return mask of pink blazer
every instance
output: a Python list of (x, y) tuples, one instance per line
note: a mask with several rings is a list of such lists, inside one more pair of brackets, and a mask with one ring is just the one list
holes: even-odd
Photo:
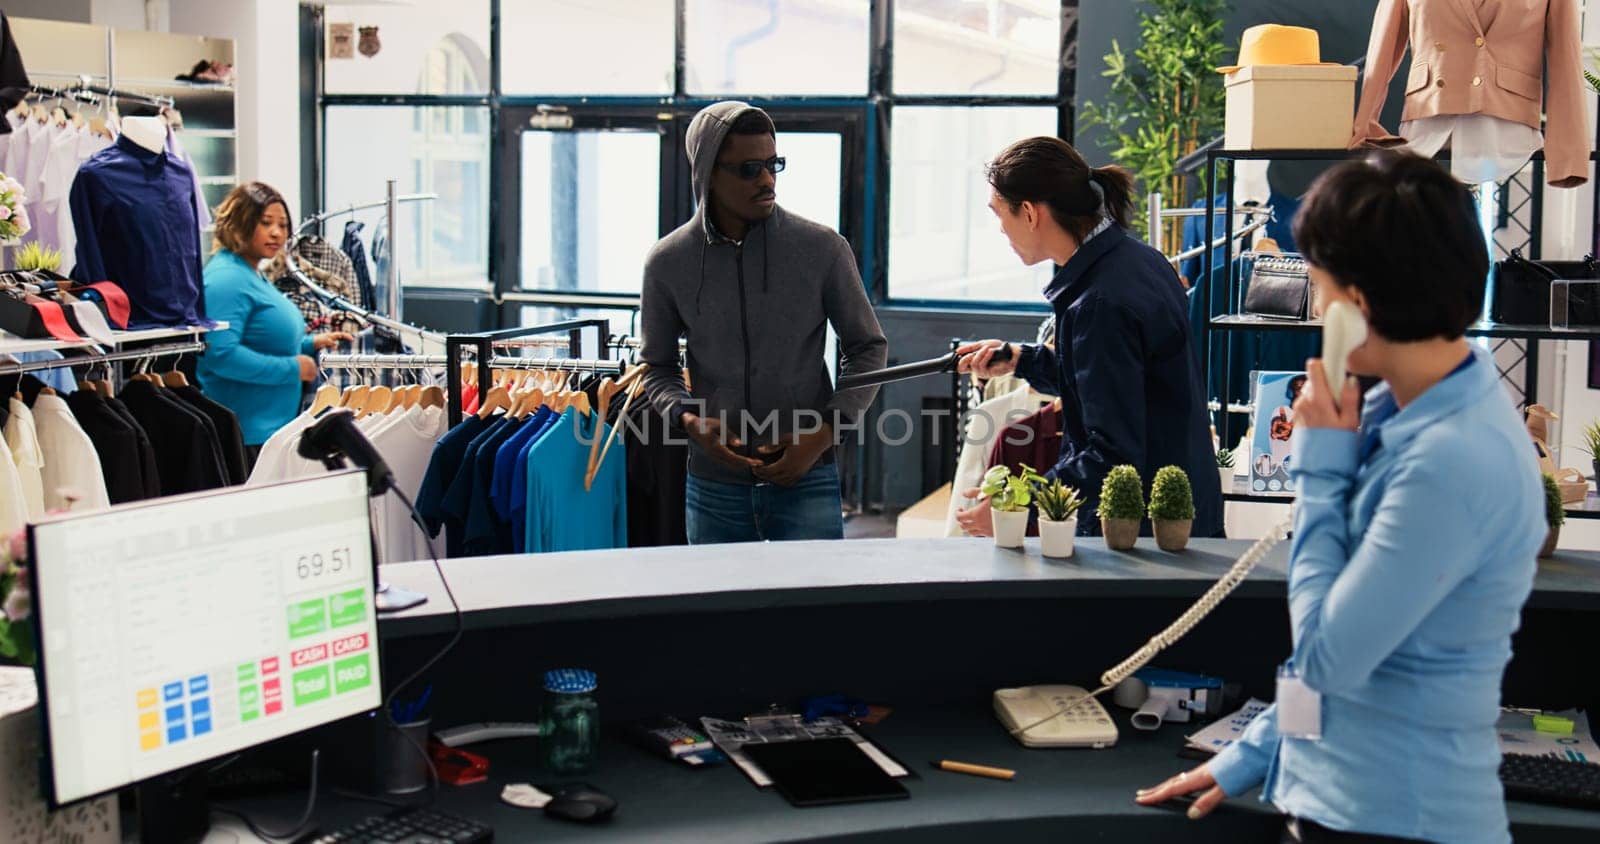
[(1579, 0), (1381, 0), (1376, 10), (1351, 144), (1400, 142), (1378, 123), (1389, 83), (1409, 45), (1413, 60), (1405, 88), (1404, 121), (1440, 115), (1484, 114), (1540, 128), (1546, 59), (1549, 67), (1545, 136), (1546, 172), (1549, 183), (1570, 187), (1586, 182), (1593, 124), (1587, 115), (1580, 49)]

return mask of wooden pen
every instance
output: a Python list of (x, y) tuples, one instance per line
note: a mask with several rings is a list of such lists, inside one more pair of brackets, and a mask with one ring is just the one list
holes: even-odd
[(935, 763), (935, 767), (947, 771), (998, 779), (1011, 780), (1016, 776), (1015, 770), (966, 763), (949, 760), (941, 760)]

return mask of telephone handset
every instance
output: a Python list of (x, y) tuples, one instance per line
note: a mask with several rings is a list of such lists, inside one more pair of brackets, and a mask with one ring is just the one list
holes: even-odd
[[(1092, 712), (1105, 713), (1094, 698), (1117, 686), (1186, 634), (1210, 613), (1292, 529), (1292, 517), (1277, 525), (1253, 545), (1186, 612), (1121, 663), (1101, 675), (1101, 687), (1089, 693), (1076, 687), (1048, 686), (996, 690), (992, 699), (999, 719), (1025, 746), (1107, 746), (1116, 742), (1115, 724), (1108, 725), (1111, 733), (1109, 740), (1100, 735), (1105, 727)], [(1336, 403), (1347, 373), (1347, 356), (1367, 339), (1367, 326), (1358, 309), (1341, 301), (1331, 304), (1324, 313), (1322, 359)], [(1064, 716), (1068, 719), (1065, 724), (1051, 723)]]

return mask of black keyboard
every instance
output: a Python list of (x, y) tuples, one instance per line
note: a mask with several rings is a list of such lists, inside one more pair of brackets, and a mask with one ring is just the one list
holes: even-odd
[(384, 816), (374, 816), (341, 829), (318, 833), (306, 840), (308, 844), (436, 844), (478, 844), (493, 840), (493, 829), (487, 825), (430, 809), (420, 808), (404, 808)]
[(1520, 754), (1504, 754), (1499, 773), (1507, 798), (1533, 802), (1557, 804), (1592, 810), (1600, 810), (1600, 764), (1581, 762), (1552, 757)]

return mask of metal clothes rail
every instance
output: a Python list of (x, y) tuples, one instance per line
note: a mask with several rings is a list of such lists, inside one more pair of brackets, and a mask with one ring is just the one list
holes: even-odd
[(146, 347), (108, 352), (92, 352), (59, 359), (24, 362), (0, 362), (0, 376), (77, 366), (89, 366), (115, 362), (148, 359), (201, 352), (207, 347), (204, 341), (196, 339), (188, 342), (160, 344)]
[(285, 262), (288, 271), (301, 284), (331, 307), (350, 312), (371, 323), (389, 328), (394, 331), (408, 333), (424, 339), (443, 343), (446, 339), (446, 335), (401, 322), (370, 311), (351, 301), (324, 288), (300, 269), (295, 251), (302, 236), (298, 234), (287, 248), (291, 256)]

